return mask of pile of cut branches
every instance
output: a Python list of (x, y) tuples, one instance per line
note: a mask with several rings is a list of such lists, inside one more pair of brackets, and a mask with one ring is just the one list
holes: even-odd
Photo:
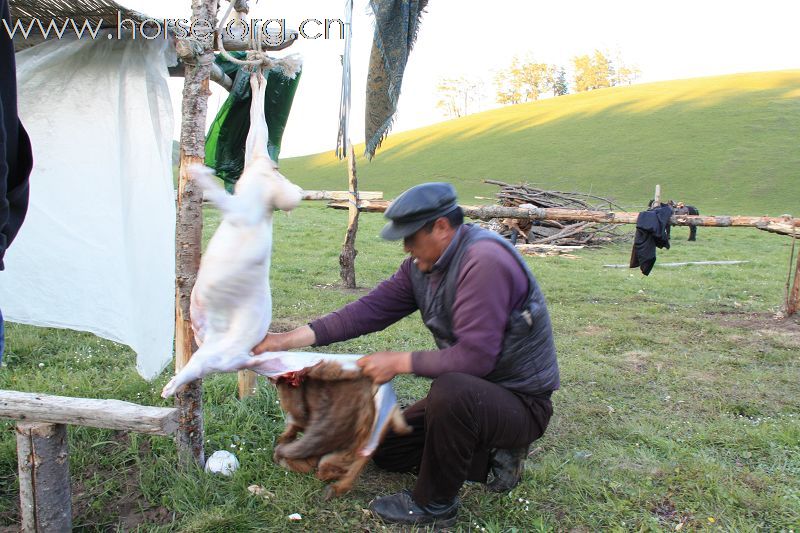
[[(544, 244), (563, 246), (594, 246), (626, 240), (630, 237), (621, 232), (617, 225), (583, 221), (529, 220), (508, 218), (492, 220), (487, 226), (515, 243)], [(526, 184), (515, 185), (493, 180), (484, 180), (485, 183), (497, 185), (502, 188), (496, 195), (499, 205), (510, 207), (559, 208), (610, 211), (624, 211), (610, 199), (585, 193), (552, 191), (536, 188)]]

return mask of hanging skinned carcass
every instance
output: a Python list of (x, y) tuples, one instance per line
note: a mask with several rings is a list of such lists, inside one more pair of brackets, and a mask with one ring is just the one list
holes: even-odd
[(275, 209), (289, 211), (300, 203), (303, 191), (279, 173), (267, 150), (267, 127), (264, 117), (265, 79), (260, 72), (251, 76), (252, 99), (250, 128), (246, 142), (245, 167), (231, 196), (214, 178), (214, 170), (197, 164), (188, 170), (204, 191), (204, 195), (221, 210), (222, 220), (203, 255), (191, 298), (190, 315), (198, 349), (183, 368), (163, 387), (162, 396), (168, 398), (190, 382), (215, 372), (234, 372), (247, 368), (272, 379), (277, 387), (282, 408), (287, 414), (287, 428), (278, 440), (274, 455), (275, 461), (291, 471), (308, 472), (317, 468), (317, 478), (334, 482), (325, 489), (328, 498), (347, 492), (389, 428), (399, 433), (410, 431), (401, 414), (391, 384), (374, 385), (354, 362), (361, 356), (302, 352), (268, 352), (255, 356), (250, 352), (267, 334), (272, 316), (269, 276), (272, 246), (272, 219)]
[(222, 220), (203, 255), (191, 298), (190, 310), (192, 326), (199, 349), (192, 356), (189, 361), (162, 389), (162, 397), (172, 396), (181, 387), (212, 372), (232, 372), (257, 366), (260, 360), (250, 356), (252, 348), (266, 335), (271, 319), (271, 294), (269, 288), (269, 274), (272, 246), (272, 220), (275, 209), (291, 210), (300, 203), (302, 190), (278, 172), (277, 166), (267, 153), (267, 125), (263, 115), (266, 80), (260, 71), (251, 76), (252, 99), (251, 120), (246, 149), (246, 165), (232, 195), (226, 192), (213, 177), (213, 169), (200, 165), (191, 166), (189, 173), (204, 191), (204, 196), (220, 209)]

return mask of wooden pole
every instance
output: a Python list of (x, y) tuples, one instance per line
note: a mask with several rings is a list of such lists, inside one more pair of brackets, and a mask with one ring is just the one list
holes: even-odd
[(793, 284), (787, 301), (787, 316), (793, 316), (797, 311), (800, 304), (800, 252), (797, 259), (797, 263), (795, 268)]
[[(180, 175), (177, 208), (176, 233), (176, 372), (183, 368), (197, 347), (194, 341), (189, 312), (190, 296), (196, 278), (200, 260), (202, 225), (202, 192), (189, 178), (187, 168), (194, 163), (204, 163), (205, 153), (205, 127), (211, 67), (214, 57), (212, 50), (213, 40), (211, 35), (201, 41), (179, 41), (178, 54), (186, 66), (183, 94), (183, 114), (181, 128), (180, 155)], [(183, 391), (176, 395), (176, 406), (179, 410), (179, 427), (176, 437), (180, 464), (187, 465), (192, 463), (204, 465), (202, 395), (202, 380), (197, 380), (186, 385)], [(216, 20), (217, 0), (192, 0), (192, 22)]]
[[(333, 200), (347, 201), (349, 199), (350, 195), (349, 191), (337, 191), (315, 190), (304, 190), (302, 196), (302, 200), (310, 201), (319, 200), (324, 200), (328, 201)], [(358, 191), (359, 200), (383, 200), (383, 191)]]
[(238, 377), (238, 389), (239, 399), (243, 399), (255, 394), (257, 386), (257, 374), (250, 370), (240, 370), (237, 375)]
[(27, 533), (51, 532), (58, 533), (72, 531), (72, 513), (66, 425), (62, 424), (20, 422), (16, 425), (22, 530)]
[[(596, 222), (610, 224), (636, 224), (639, 212), (621, 212), (555, 208), (525, 208), (494, 205), (476, 206), (462, 205), (465, 216), (475, 219), (489, 220), (493, 219), (512, 218), (527, 220), (559, 220)], [(766, 231), (787, 235), (792, 235), (800, 229), (800, 219), (789, 216), (773, 217), (736, 216), (709, 216), (673, 215), (670, 224), (680, 226), (743, 227), (753, 227)], [(361, 200), (358, 205), (361, 212), (384, 212), (390, 203), (385, 200)], [(349, 202), (333, 201), (327, 206), (336, 209), (349, 209)]]
[(358, 227), (359, 206), (359, 198), (354, 149), (348, 138), (347, 145), (348, 181), (349, 185), (348, 212), (348, 227), (339, 260), (340, 266), (340, 275), (345, 287), (352, 289), (356, 287), (355, 268), (355, 258), (357, 254), (355, 247), (356, 236)]
[(661, 188), (659, 183), (655, 187), (654, 200), (654, 204), (652, 205), (656, 206), (660, 204), (661, 202)]

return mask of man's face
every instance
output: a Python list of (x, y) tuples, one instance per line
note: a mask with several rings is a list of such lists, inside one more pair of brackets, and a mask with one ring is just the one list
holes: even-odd
[(404, 239), (404, 249), (406, 253), (410, 254), (419, 270), (423, 272), (430, 272), (433, 266), (443, 253), (452, 238), (452, 233), (449, 225), (445, 219), (439, 219), (430, 232), (424, 228)]

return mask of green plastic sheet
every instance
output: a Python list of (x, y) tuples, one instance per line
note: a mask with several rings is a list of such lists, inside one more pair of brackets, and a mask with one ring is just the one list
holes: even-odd
[[(238, 65), (218, 55), (215, 61), (234, 81), (229, 95), (217, 114), (206, 137), (205, 164), (215, 169), (216, 175), (223, 179), (226, 188), (231, 192), (244, 167), (246, 139), (250, 125), (250, 106), (251, 100), (250, 73)], [(273, 161), (278, 161), (282, 139), (300, 77), (300, 72), (292, 79), (285, 76), (281, 71), (272, 70), (265, 72), (267, 83), (265, 105), (265, 117), (268, 128), (268, 152)], [(244, 58), (245, 52), (235, 52), (230, 54), (239, 59)]]

